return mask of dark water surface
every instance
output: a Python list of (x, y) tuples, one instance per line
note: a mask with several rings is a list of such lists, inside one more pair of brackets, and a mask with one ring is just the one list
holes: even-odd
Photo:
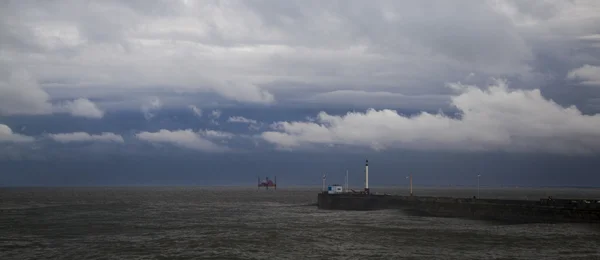
[[(118, 188), (0, 188), (0, 260), (15, 259), (600, 259), (600, 228), (570, 224), (546, 224), (504, 225), (471, 220), (409, 216), (395, 209), (371, 212), (320, 211), (314, 205), (318, 190), (298, 188), (259, 192), (250, 188), (155, 187)], [(547, 196), (600, 198), (600, 191), (575, 189), (481, 189), (481, 197), (522, 198), (537, 199)], [(474, 190), (429, 188), (416, 191), (419, 195), (472, 196)]]

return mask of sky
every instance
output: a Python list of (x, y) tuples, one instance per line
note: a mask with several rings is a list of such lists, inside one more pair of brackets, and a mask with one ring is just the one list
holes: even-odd
[(593, 0), (465, 0), (455, 1), (413, 0), (337, 1), (332, 0), (242, 1), (145, 0), (113, 1), (20, 1), (0, 2), (0, 186), (141, 185), (255, 185), (257, 176), (278, 176), (281, 185), (320, 185), (324, 173), (330, 182), (342, 182), (348, 169), (352, 186), (362, 187), (364, 159), (370, 159), (370, 185), (406, 185), (406, 176), (412, 174), (416, 185), (476, 185), (478, 173), (484, 186), (600, 186), (600, 21), (600, 2)]

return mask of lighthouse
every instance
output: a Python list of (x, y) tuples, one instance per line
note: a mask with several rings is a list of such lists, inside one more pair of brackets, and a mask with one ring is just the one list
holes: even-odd
[(365, 186), (364, 190), (366, 194), (367, 194), (371, 193), (369, 191), (369, 187), (368, 176), (369, 178), (368, 171), (368, 158), (365, 163)]

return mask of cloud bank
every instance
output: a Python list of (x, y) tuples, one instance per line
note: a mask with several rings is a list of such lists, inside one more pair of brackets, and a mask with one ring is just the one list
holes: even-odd
[(278, 122), (272, 127), (277, 131), (268, 131), (261, 134), (263, 139), (280, 147), (295, 148), (312, 145), (344, 145), (370, 147), (378, 150), (398, 148), (403, 149), (435, 150), (478, 151), (500, 150), (505, 151), (527, 151), (565, 153), (587, 153), (600, 151), (600, 115), (584, 115), (574, 107), (562, 107), (554, 102), (543, 97), (539, 90), (509, 90), (505, 81), (497, 81), (496, 84), (485, 89), (459, 84), (452, 84), (448, 86), (459, 93), (451, 98), (451, 103), (462, 113), (458, 119), (441, 114), (421, 113), (415, 116), (406, 116), (389, 109), (379, 110), (370, 109), (364, 113), (349, 113), (343, 116), (330, 115), (324, 112), (319, 113), (315, 122)]

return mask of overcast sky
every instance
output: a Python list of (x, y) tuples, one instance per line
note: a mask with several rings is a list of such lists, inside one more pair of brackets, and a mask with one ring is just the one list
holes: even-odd
[[(15, 163), (52, 162), (58, 167), (70, 167), (74, 161), (118, 157), (125, 161), (135, 158), (172, 158), (174, 151), (197, 157), (225, 156), (229, 158), (268, 158), (274, 154), (293, 156), (326, 153), (313, 158), (325, 162), (336, 156), (378, 157), (391, 162), (399, 153), (442, 153), (437, 158), (453, 155), (453, 163), (476, 156), (492, 158), (523, 158), (522, 165), (541, 164), (540, 156), (564, 161), (563, 168), (577, 161), (578, 176), (595, 178), (593, 166), (581, 167), (582, 163), (600, 160), (600, 1), (590, 0), (561, 0), (359, 1), (252, 1), (133, 0), (127, 1), (21, 1), (3, 1), (0, 5), (0, 161), (6, 162), (0, 180), (9, 184), (62, 183), (52, 175), (20, 177)], [(259, 171), (242, 165), (222, 171)], [(126, 163), (113, 163), (110, 169), (124, 171)], [(188, 169), (193, 166), (178, 158), (176, 165)], [(161, 183), (154, 179), (135, 179), (141, 183)], [(286, 171), (284, 164), (269, 170)], [(385, 173), (393, 177), (392, 162)], [(169, 180), (159, 172), (152, 175), (163, 180)], [(554, 184), (565, 184), (559, 174)], [(190, 176), (177, 176), (182, 183)]]

